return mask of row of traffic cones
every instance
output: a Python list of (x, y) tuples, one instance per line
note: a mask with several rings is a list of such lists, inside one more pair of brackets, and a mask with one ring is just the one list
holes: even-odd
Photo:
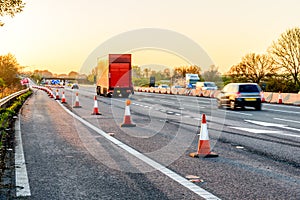
[[(219, 155), (216, 153), (211, 151), (210, 143), (209, 139), (207, 126), (206, 119), (206, 115), (204, 114), (203, 113), (202, 117), (200, 133), (199, 137), (198, 144), (197, 152), (190, 153), (189, 155), (192, 157), (216, 157)], [(137, 125), (133, 123), (132, 123), (131, 119), (130, 106), (131, 102), (128, 98), (125, 103), (125, 111), (123, 123), (122, 122), (121, 127), (134, 127)], [(99, 111), (97, 99), (97, 96), (94, 96), (94, 106), (93, 110), (92, 115), (102, 115)], [(81, 107), (79, 101), (78, 92), (76, 92), (76, 96), (75, 103), (73, 107), (74, 108), (79, 108)], [(47, 89), (42, 88), (42, 90), (46, 91), (48, 94), (50, 98), (54, 98), (53, 94), (51, 90), (47, 88)], [(61, 101), (62, 103), (66, 103), (66, 99), (65, 94), (63, 91)], [(58, 90), (56, 90), (56, 94), (55, 99), (58, 100), (60, 99)]]
[[(131, 102), (130, 100), (126, 100), (125, 112), (123, 124), (122, 122), (121, 127), (135, 127), (136, 125), (137, 124), (133, 124), (131, 120), (130, 107)], [(99, 111), (98, 105), (97, 96), (94, 96), (94, 105), (92, 115), (102, 115)], [(73, 108), (81, 108), (79, 101), (78, 92), (76, 92), (75, 104), (74, 104)], [(61, 103), (67, 103), (66, 100), (65, 94), (63, 91), (62, 94)], [(60, 100), (59, 93), (58, 89), (57, 91), (56, 89), (56, 100)]]

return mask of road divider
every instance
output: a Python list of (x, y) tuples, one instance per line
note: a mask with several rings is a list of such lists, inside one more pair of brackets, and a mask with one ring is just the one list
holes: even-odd
[[(218, 90), (201, 90), (197, 89), (179, 88), (167, 88), (139, 87), (135, 87), (134, 90), (138, 92), (148, 92), (152, 93), (176, 95), (193, 96), (211, 98), (216, 98), (219, 94), (222, 91)], [(280, 93), (270, 92), (263, 92), (262, 90), (261, 94), (261, 98), (262, 102), (269, 103), (280, 104), (295, 105), (300, 106), (300, 93), (284, 93), (278, 92)]]

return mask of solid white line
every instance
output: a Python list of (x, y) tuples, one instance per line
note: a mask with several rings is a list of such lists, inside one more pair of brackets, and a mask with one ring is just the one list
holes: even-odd
[(62, 108), (69, 114), (76, 119), (86, 126), (95, 131), (102, 136), (116, 145), (125, 150), (132, 155), (136, 157), (149, 165), (155, 169), (161, 172), (172, 179), (185, 187), (200, 196), (206, 199), (219, 199), (219, 198), (191, 182), (177, 174), (171, 170), (162, 165), (146, 156), (141, 153), (109, 135), (102, 130), (98, 128), (76, 115), (66, 108), (58, 101), (57, 101)]
[(15, 137), (16, 141), (15, 150), (15, 168), (16, 184), (17, 188), (16, 189), (16, 196), (19, 197), (23, 196), (23, 197), (27, 196), (31, 196), (30, 188), (29, 183), (26, 166), (24, 153), (23, 149), (20, 124), (20, 113), (15, 123)]
[(289, 120), (285, 119), (277, 118), (275, 118), (273, 119), (283, 121), (295, 123), (300, 123), (300, 121)]

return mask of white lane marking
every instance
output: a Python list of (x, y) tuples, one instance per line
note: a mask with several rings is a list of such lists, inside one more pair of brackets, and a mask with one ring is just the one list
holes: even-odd
[(280, 110), (272, 109), (264, 108), (263, 110), (275, 111), (276, 112), (287, 113), (296, 114), (300, 114), (300, 111), (296, 112), (298, 111), (288, 111)]
[[(278, 124), (273, 123), (258, 121), (250, 120), (246, 120), (244, 121), (259, 125), (263, 126), (272, 127), (277, 127), (289, 130), (297, 131), (300, 132), (300, 129), (295, 128), (291, 127), (286, 126), (288, 125)], [(296, 137), (300, 137), (300, 136), (296, 136)]]
[(283, 121), (295, 123), (300, 123), (300, 121), (289, 120), (285, 119), (278, 118), (274, 118), (272, 119)]
[(237, 111), (226, 111), (226, 113), (239, 114), (248, 116), (252, 116), (252, 114), (239, 112)]
[(260, 134), (261, 133), (271, 133), (278, 134), (282, 132), (278, 131), (269, 130), (255, 129), (251, 128), (235, 127), (230, 127), (228, 128), (236, 129), (248, 132)]
[(286, 125), (278, 124), (266, 122), (261, 121), (249, 120), (244, 120), (244, 121), (259, 125), (263, 126), (272, 127), (279, 127), (283, 128), (284, 127), (288, 125)]
[(17, 185), (16, 192), (16, 196), (19, 197), (23, 196), (23, 197), (27, 196), (31, 196), (30, 188), (29, 183), (24, 154), (22, 140), (21, 134), (20, 119), (20, 113), (15, 123), (15, 135), (16, 139), (15, 152), (15, 165), (16, 187)]
[(266, 134), (276, 134), (286, 136), (295, 137), (300, 138), (300, 135), (289, 134), (283, 133), (280, 131), (265, 130), (257, 129), (248, 128), (238, 127), (230, 127), (228, 128), (236, 129), (252, 133), (261, 134), (265, 133)]
[(136, 157), (149, 165), (155, 169), (161, 172), (172, 179), (198, 195), (206, 199), (219, 199), (218, 197), (191, 182), (177, 174), (173, 171), (169, 169), (155, 161), (144, 155), (131, 147), (112, 137), (108, 134), (76, 115), (66, 108), (58, 101), (57, 101), (62, 108), (69, 114), (76, 119), (86, 126), (90, 128), (95, 131), (102, 136), (116, 145), (125, 150), (132, 155)]
[(289, 108), (296, 109), (300, 109), (300, 107), (290, 105), (286, 105), (274, 104), (263, 104), (264, 106), (265, 108), (265, 106), (276, 107)]

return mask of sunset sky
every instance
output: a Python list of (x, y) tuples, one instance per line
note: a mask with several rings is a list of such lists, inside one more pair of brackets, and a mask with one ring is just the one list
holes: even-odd
[[(15, 55), (21, 66), (28, 66), (26, 70), (45, 69), (55, 73), (66, 73), (79, 70), (91, 52), (100, 45), (112, 37), (133, 30), (145, 28), (167, 29), (186, 36), (202, 47), (222, 72), (226, 72), (232, 65), (237, 64), (244, 55), (251, 52), (264, 53), (274, 40), (278, 39), (281, 33), (285, 32), (288, 28), (300, 27), (300, 2), (296, 0), (278, 0), (274, 1), (268, 0), (188, 0), (184, 1), (180, 0), (96, 0), (27, 0), (24, 11), (13, 18), (1, 18), (5, 25), (0, 28), (0, 55), (11, 53)], [(187, 64), (184, 60), (170, 54), (157, 50), (136, 52), (133, 56), (133, 65), (143, 65), (154, 64), (168, 66), (178, 66)]]

